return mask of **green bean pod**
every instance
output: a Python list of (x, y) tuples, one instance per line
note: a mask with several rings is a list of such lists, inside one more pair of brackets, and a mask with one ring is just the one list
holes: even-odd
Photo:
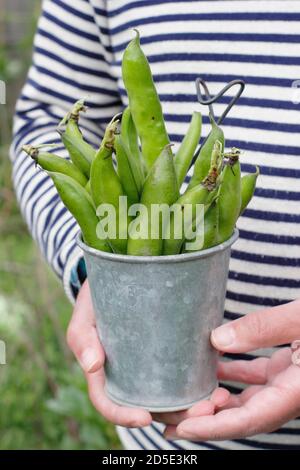
[(242, 214), (250, 202), (254, 194), (257, 178), (259, 175), (259, 168), (260, 167), (256, 166), (256, 172), (254, 173), (248, 174), (243, 176), (241, 180), (241, 206), (240, 215)]
[(117, 174), (113, 165), (112, 157), (115, 141), (115, 134), (117, 127), (117, 121), (112, 120), (107, 127), (101, 144), (91, 165), (90, 178), (91, 194), (97, 210), (101, 204), (109, 204), (113, 206), (116, 212), (116, 238), (109, 240), (114, 252), (119, 253), (126, 253), (127, 245), (127, 227), (128, 221), (126, 217), (119, 217), (119, 209), (120, 197), (125, 195), (119, 176)]
[(201, 135), (202, 121), (202, 117), (200, 112), (194, 112), (187, 132), (175, 156), (174, 162), (178, 183), (179, 187), (181, 186), (185, 178), (200, 139)]
[(95, 209), (89, 195), (83, 187), (79, 183), (69, 176), (61, 173), (53, 172), (49, 172), (50, 175), (61, 199), (64, 204), (78, 222), (82, 232), (84, 242), (91, 247), (102, 251), (111, 252), (111, 249), (105, 240), (98, 238), (97, 233), (97, 228), (99, 221), (95, 213)]
[(88, 178), (90, 174), (90, 167), (96, 152), (96, 150), (89, 144), (85, 141), (78, 125), (79, 116), (80, 112), (85, 110), (84, 101), (80, 100), (74, 104), (72, 109), (61, 122), (57, 130), (61, 137), (63, 144), (68, 151), (71, 159), (75, 166)]
[(136, 29), (136, 36), (128, 45), (124, 53), (122, 63), (122, 74), (124, 83), (128, 96), (130, 109), (134, 123), (141, 141), (142, 153), (149, 169), (161, 153), (164, 147), (169, 143), (169, 139), (164, 121), (162, 109), (158, 94), (155, 87), (150, 67), (147, 59), (140, 46), (140, 39), (138, 31)]
[[(173, 211), (171, 214), (169, 228), (168, 226), (166, 233), (166, 237), (164, 241), (163, 252), (164, 255), (170, 255), (179, 254), (181, 251), (185, 241), (184, 224), (184, 220), (185, 206), (189, 204), (192, 206), (192, 221), (194, 222), (196, 215), (196, 206), (201, 204), (205, 205), (209, 205), (216, 195), (216, 190), (218, 186), (219, 176), (222, 160), (222, 144), (218, 141), (216, 141), (212, 154), (210, 170), (207, 175), (200, 184), (188, 190), (176, 201), (175, 205), (181, 205), (182, 217), (180, 222), (181, 226), (179, 227), (176, 226), (176, 218)], [(175, 236), (176, 232), (182, 235), (178, 239)]]
[[(204, 222), (204, 231), (203, 244), (200, 251), (206, 249), (210, 248), (218, 244), (218, 236), (219, 214), (219, 208), (217, 199), (214, 199), (210, 205), (205, 213)], [(185, 243), (185, 247), (183, 251), (184, 253), (188, 253), (194, 251), (199, 251), (198, 247), (196, 250), (192, 249), (187, 249), (187, 243)]]
[(239, 158), (240, 150), (233, 148), (230, 154), (225, 155), (223, 156), (229, 158), (226, 164), (221, 177), (222, 179), (219, 192), (219, 243), (224, 242), (232, 236), (236, 222), (240, 213), (241, 205), (241, 172)]
[(157, 232), (157, 238), (151, 237), (151, 213), (154, 204), (170, 206), (178, 199), (179, 193), (176, 175), (174, 165), (174, 161), (172, 153), (170, 149), (170, 145), (167, 145), (156, 160), (151, 168), (145, 181), (140, 203), (146, 208), (146, 212), (141, 213), (139, 224), (141, 233), (145, 232), (145, 238), (134, 238), (131, 230), (129, 236), (127, 254), (131, 255), (146, 256), (157, 256), (162, 254), (163, 245), (162, 234), (162, 218), (159, 216), (159, 224)]
[(91, 185), (90, 180), (88, 180), (85, 186), (86, 191), (91, 195)]
[(223, 130), (219, 127), (211, 115), (210, 120), (212, 128), (206, 140), (201, 148), (198, 156), (194, 165), (193, 174), (188, 186), (189, 190), (198, 184), (200, 184), (207, 174), (210, 167), (211, 157), (215, 142), (218, 140), (222, 145), (222, 152), (224, 149), (224, 135)]
[(24, 145), (22, 148), (27, 154), (31, 156), (34, 161), (43, 169), (47, 171), (62, 173), (71, 177), (76, 181), (82, 186), (86, 186), (88, 180), (76, 166), (71, 162), (62, 157), (59, 156), (52, 153), (40, 151), (38, 146), (36, 147), (29, 145)]
[(203, 245), (202, 250), (210, 248), (218, 244), (218, 236), (219, 230), (218, 232), (219, 222), (219, 206), (218, 201), (216, 198), (211, 204), (207, 211), (205, 215), (204, 224), (204, 241)]
[(129, 205), (139, 202), (139, 192), (137, 188), (136, 182), (129, 162), (129, 151), (121, 136), (122, 135), (116, 135), (114, 145), (116, 154), (117, 164), (117, 171), (121, 181), (122, 186), (128, 198)]
[(131, 112), (128, 106), (123, 112), (122, 116), (121, 125), (121, 135), (123, 140), (129, 151), (129, 161), (130, 165), (135, 181), (139, 194), (141, 194), (143, 185), (146, 175), (146, 166), (141, 152), (139, 147), (138, 136), (136, 128), (132, 118)]

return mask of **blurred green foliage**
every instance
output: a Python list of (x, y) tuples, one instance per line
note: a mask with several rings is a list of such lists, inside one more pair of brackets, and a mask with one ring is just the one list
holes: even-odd
[[(29, 14), (30, 22), (26, 32), (16, 44), (8, 45), (4, 41), (0, 42), (0, 78), (9, 84), (9, 103), (5, 106), (0, 105), (0, 340), (5, 341), (7, 350), (6, 365), (0, 365), (0, 394), (1, 398), (0, 421), (0, 449), (108, 449), (121, 448), (114, 427), (106, 422), (93, 408), (89, 401), (83, 375), (67, 348), (65, 340), (65, 332), (71, 313), (71, 306), (67, 300), (60, 284), (41, 258), (20, 215), (11, 182), (11, 170), (8, 156), (14, 96), (22, 83), (31, 55), (31, 47), (40, 1), (31, 1), (36, 8), (33, 15)], [(8, 15), (5, 21), (14, 21), (13, 15)]]

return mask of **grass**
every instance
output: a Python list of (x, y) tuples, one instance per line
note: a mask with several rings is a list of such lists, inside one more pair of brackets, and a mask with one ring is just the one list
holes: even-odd
[[(115, 449), (121, 447), (113, 426), (106, 422), (93, 408), (88, 399), (85, 381), (82, 373), (68, 349), (65, 340), (65, 332), (71, 313), (71, 306), (67, 300), (60, 284), (41, 257), (20, 215), (11, 182), (11, 170), (8, 154), (10, 139), (11, 116), (9, 111), (12, 107), (10, 102), (8, 106), (0, 106), (0, 339), (6, 343), (6, 365), (0, 365), (0, 390), (1, 402), (0, 425), (0, 449)], [(7, 77), (11, 70), (9, 59), (0, 49), (0, 79)], [(25, 67), (15, 66), (15, 75), (10, 77), (10, 86), (12, 90), (22, 79)], [(27, 36), (21, 39), (24, 49), (20, 56), (30, 57), (31, 41)]]

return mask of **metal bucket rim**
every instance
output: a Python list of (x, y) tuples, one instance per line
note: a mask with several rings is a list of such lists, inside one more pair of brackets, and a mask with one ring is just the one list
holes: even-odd
[(186, 262), (208, 257), (225, 250), (231, 246), (237, 239), (239, 235), (238, 229), (235, 229), (233, 235), (229, 239), (222, 243), (206, 250), (188, 253), (172, 255), (152, 256), (136, 256), (104, 252), (90, 247), (83, 242), (81, 232), (78, 233), (77, 238), (77, 243), (82, 250), (92, 256), (117, 262), (132, 263), (142, 264), (151, 263), (162, 263), (166, 264), (171, 263)]

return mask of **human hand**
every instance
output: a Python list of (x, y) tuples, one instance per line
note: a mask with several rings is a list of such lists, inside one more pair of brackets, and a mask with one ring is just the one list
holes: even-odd
[[(220, 362), (218, 374), (219, 379), (241, 382), (251, 385), (238, 395), (231, 395), (223, 389), (217, 389), (219, 404), (214, 394), (210, 400), (200, 402), (182, 415), (174, 413), (163, 416), (158, 414), (154, 418), (168, 424), (165, 431), (165, 438), (170, 439), (185, 439), (197, 441), (233, 439), (250, 436), (261, 433), (267, 433), (277, 429), (290, 420), (300, 415), (300, 367), (292, 363), (292, 352), (290, 348), (281, 348), (273, 354), (271, 358), (260, 358), (250, 361), (242, 361)], [(285, 305), (259, 311), (222, 326), (212, 332), (211, 341), (215, 348), (222, 352), (239, 353), (247, 352), (262, 348), (289, 343), (300, 338), (300, 300)], [(197, 406), (199, 411), (197, 416)]]
[(70, 348), (76, 357), (84, 372), (87, 381), (90, 399), (97, 411), (109, 421), (117, 425), (128, 427), (141, 427), (149, 425), (152, 420), (150, 413), (142, 409), (120, 406), (111, 401), (107, 396), (104, 389), (105, 381), (104, 369), (105, 353), (97, 335), (95, 319), (88, 281), (85, 281), (78, 295), (71, 320), (67, 332), (67, 341)]

